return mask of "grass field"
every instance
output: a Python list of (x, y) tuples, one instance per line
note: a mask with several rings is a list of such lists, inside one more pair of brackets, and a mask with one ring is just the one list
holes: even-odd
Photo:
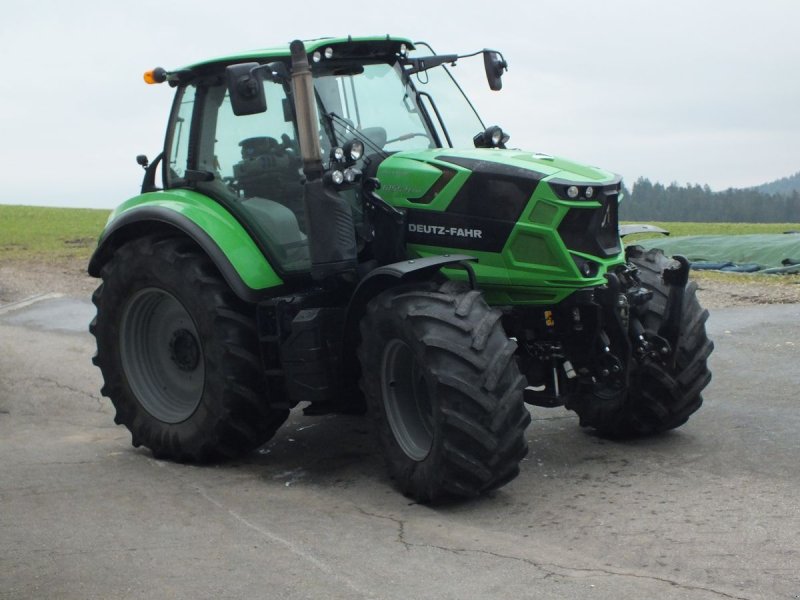
[(0, 205), (0, 260), (33, 260), (88, 259), (110, 214), (109, 210), (52, 208), (9, 205)]
[[(781, 233), (788, 231), (800, 231), (800, 223), (712, 223), (678, 222), (648, 222), (647, 224), (655, 225), (669, 231), (671, 237), (706, 235), (735, 235)], [(625, 238), (626, 242), (638, 239), (643, 239), (655, 237), (661, 237), (661, 234), (636, 234)]]

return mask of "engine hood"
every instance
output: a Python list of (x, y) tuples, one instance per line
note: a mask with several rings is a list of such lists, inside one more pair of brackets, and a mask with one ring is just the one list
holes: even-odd
[[(545, 154), (518, 150), (480, 149), (459, 150), (445, 149), (432, 149), (420, 151), (406, 151), (393, 154), (382, 162), (379, 169), (379, 179), (395, 180), (393, 176), (398, 170), (403, 171), (406, 175), (403, 187), (406, 197), (415, 197), (419, 191), (423, 193), (433, 183), (426, 177), (420, 177), (419, 186), (415, 185), (414, 178), (407, 179), (408, 171), (423, 173), (427, 171), (419, 163), (449, 167), (455, 165), (472, 170), (508, 172), (511, 168), (523, 177), (524, 171), (528, 171), (530, 177), (540, 180), (554, 179), (581, 184), (602, 184), (618, 181), (619, 177), (612, 173), (598, 168), (585, 165), (563, 158)], [(430, 178), (435, 180), (442, 173), (439, 169), (433, 168), (428, 171)]]
[(507, 165), (538, 172), (546, 177), (555, 175), (560, 179), (572, 180), (578, 183), (599, 183), (611, 181), (617, 178), (614, 174), (595, 167), (584, 165), (564, 158), (552, 156), (548, 154), (515, 150), (477, 149), (450, 153), (449, 155), (469, 159), (478, 160)]
[[(616, 259), (620, 252), (617, 215), (620, 179), (613, 173), (558, 157), (516, 150), (474, 149), (465, 150), (430, 149), (395, 153), (383, 159), (377, 167), (381, 198), (404, 211), (407, 217), (406, 239), (411, 250), (420, 253), (471, 252), (478, 256), (484, 278), (494, 268), (503, 273), (529, 272), (556, 273), (562, 279), (599, 280), (601, 265)], [(587, 274), (578, 275), (580, 267), (570, 252), (576, 252), (592, 262), (584, 270)]]

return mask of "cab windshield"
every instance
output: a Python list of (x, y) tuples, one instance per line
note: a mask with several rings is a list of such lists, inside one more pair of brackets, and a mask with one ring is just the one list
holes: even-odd
[(458, 147), (471, 148), (473, 136), (484, 129), (479, 117), (444, 67), (437, 67), (413, 76), (405, 84), (401, 66), (378, 63), (364, 65), (362, 72), (351, 74), (327, 74), (315, 77), (315, 87), (320, 107), (320, 120), (323, 133), (323, 152), (328, 153), (330, 145), (343, 143), (347, 138), (355, 136), (362, 138), (369, 147), (368, 152), (391, 152), (405, 150), (417, 150), (440, 147)]

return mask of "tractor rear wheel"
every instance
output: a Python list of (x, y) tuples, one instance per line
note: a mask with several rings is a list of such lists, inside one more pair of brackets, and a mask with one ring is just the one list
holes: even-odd
[[(631, 438), (660, 433), (683, 425), (693, 413), (699, 409), (703, 401), (701, 393), (712, 378), (706, 362), (714, 346), (706, 334), (705, 323), (709, 314), (699, 303), (696, 295), (697, 283), (690, 281), (686, 287), (683, 298), (682, 314), (674, 365), (649, 358), (642, 360), (632, 359), (629, 390), (605, 395), (602, 390), (596, 393), (582, 393), (566, 407), (578, 412), (581, 425), (594, 428), (600, 435), (611, 438)], [(657, 333), (665, 318), (669, 290), (660, 275), (672, 260), (656, 249), (645, 251), (641, 246), (631, 246), (627, 250), (628, 260), (638, 267), (640, 280), (645, 287), (653, 291), (653, 297), (647, 305), (642, 321), (646, 331)]]
[(421, 502), (430, 502), (449, 497), (473, 496), (500, 487), (518, 475), (520, 462), (527, 453), (525, 431), (531, 417), (521, 398), (526, 379), (519, 372), (514, 355), (516, 343), (508, 338), (500, 322), (500, 312), (487, 306), (480, 293), (452, 281), (440, 286), (430, 284), (388, 290), (372, 300), (361, 323), (362, 343), (359, 350), (362, 372), (361, 382), (390, 474), (403, 493)]
[(96, 338), (98, 352), (92, 361), (100, 368), (105, 382), (101, 392), (116, 406), (115, 423), (125, 425), (131, 432), (133, 445), (148, 447), (156, 457), (199, 463), (238, 455), (264, 444), (288, 417), (288, 409), (274, 404), (282, 399), (268, 398), (260, 360), (254, 310), (235, 296), (208, 257), (186, 238), (147, 236), (123, 244), (101, 271), (103, 282), (92, 297), (98, 312), (89, 329)]

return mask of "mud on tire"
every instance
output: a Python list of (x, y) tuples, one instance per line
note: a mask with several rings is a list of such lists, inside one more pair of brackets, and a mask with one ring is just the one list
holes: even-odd
[(268, 398), (260, 360), (254, 310), (235, 296), (210, 260), (188, 238), (147, 236), (122, 245), (102, 270), (103, 282), (92, 296), (98, 312), (89, 329), (97, 340), (97, 353), (92, 361), (100, 368), (105, 382), (101, 393), (110, 398), (116, 409), (115, 423), (125, 425), (131, 432), (133, 445), (148, 447), (156, 457), (180, 461), (203, 462), (240, 455), (265, 443), (288, 416), (288, 408), (279, 406), (280, 398)]
[(478, 291), (471, 291), (458, 283), (448, 282), (441, 286), (426, 284), (386, 291), (372, 300), (361, 323), (362, 343), (358, 351), (363, 373), (361, 382), (386, 460), (389, 472), (403, 493), (419, 501), (428, 502), (455, 496), (472, 496), (500, 487), (518, 475), (520, 462), (527, 453), (525, 431), (531, 417), (521, 398), (526, 379), (519, 372), (514, 356), (516, 343), (508, 338), (500, 322), (500, 312), (488, 307)]

